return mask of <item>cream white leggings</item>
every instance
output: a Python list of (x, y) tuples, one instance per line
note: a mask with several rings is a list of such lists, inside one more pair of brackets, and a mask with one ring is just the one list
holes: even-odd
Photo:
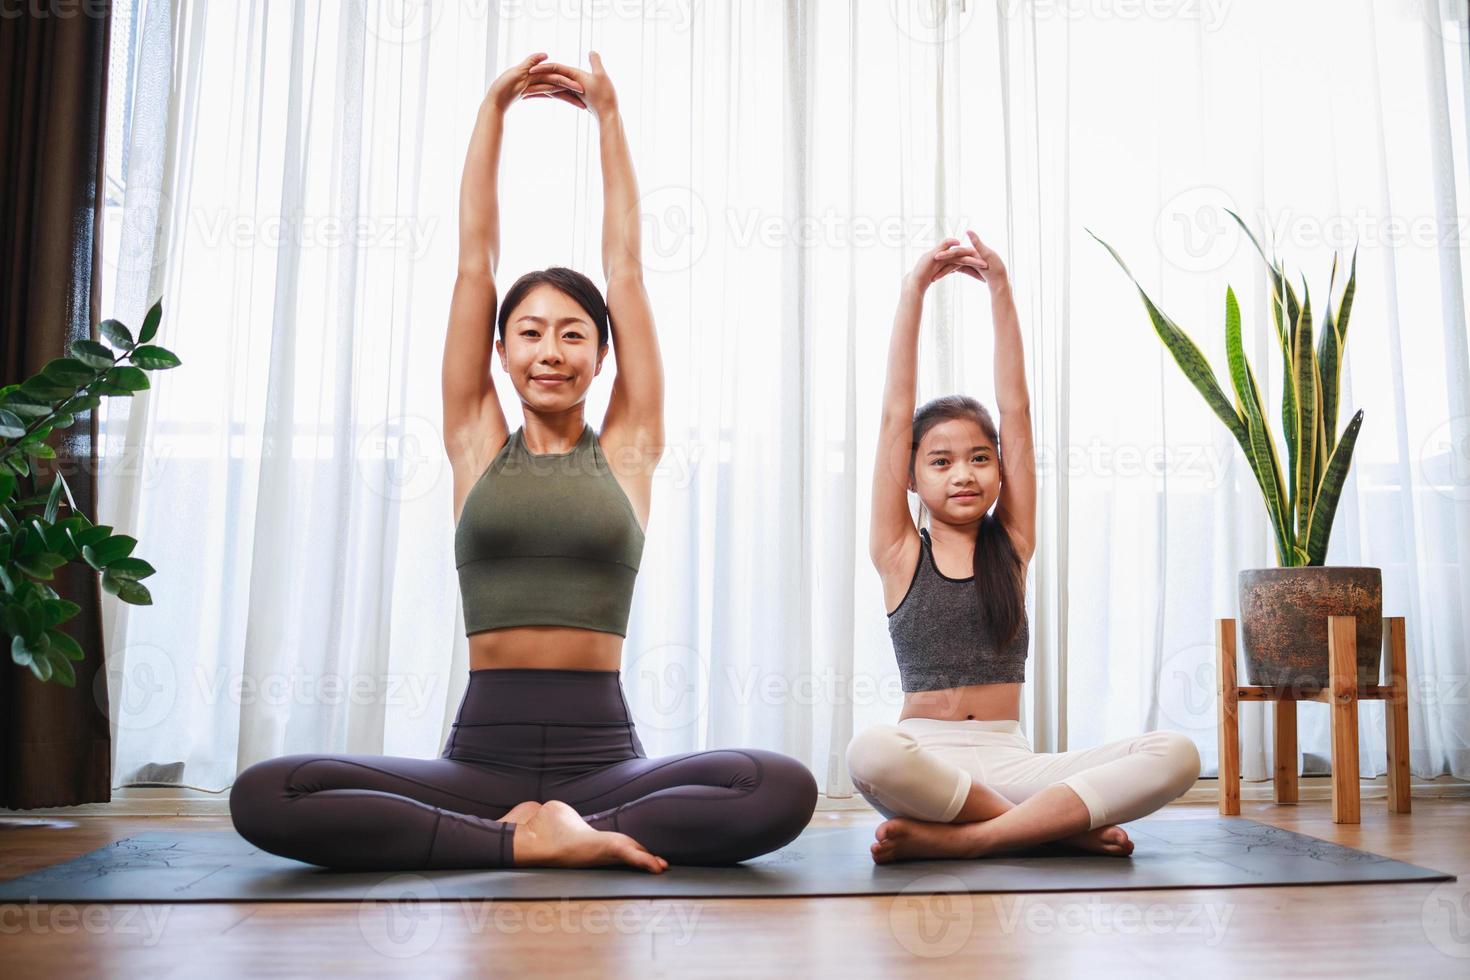
[(1193, 741), (1179, 732), (1158, 730), (1094, 747), (1058, 753), (1033, 753), (1019, 721), (907, 718), (894, 725), (877, 725), (856, 735), (847, 749), (850, 777), (863, 796), (885, 817), (906, 816), (926, 821), (951, 823), (964, 804), (973, 780), (979, 781), (1016, 804), (1058, 782), (1073, 789), (1090, 811), (1089, 829), (1133, 820), (1153, 812), (1191, 788), (1200, 772), (1200, 757)]

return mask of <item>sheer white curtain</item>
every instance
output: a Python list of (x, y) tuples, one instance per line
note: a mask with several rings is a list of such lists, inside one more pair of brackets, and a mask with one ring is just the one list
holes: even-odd
[[(596, 48), (617, 85), (643, 193), (645, 256), (667, 376), (667, 438), (623, 660), (629, 699), (650, 754), (743, 743), (787, 751), (810, 765), (828, 796), (851, 797), (842, 755), (853, 730), (896, 717), (900, 696), (877, 578), (866, 560), (868, 487), (888, 333), (900, 275), (937, 238), (972, 226), (1008, 260), (1025, 330), (1042, 474), (1040, 540), (1030, 590), (1034, 642), (1022, 718), (1038, 749), (1075, 748), (1161, 726), (1191, 733), (1214, 773), (1212, 617), (1231, 614), (1237, 570), (1271, 564), (1264, 512), (1238, 452), (1162, 350), (1128, 281), (1084, 227), (1108, 240), (1220, 366), (1224, 284), (1241, 296), (1254, 351), (1269, 342), (1260, 260), (1223, 221), (1222, 204), (1277, 232), (1285, 258), (1325, 292), (1330, 239), (1344, 219), (1363, 225), (1346, 403), (1367, 414), (1329, 560), (1383, 566), (1386, 612), (1408, 615), (1414, 773), (1466, 775), (1470, 451), (1458, 201), (1466, 168), (1464, 34), (1420, 1), (1148, 5), (964, 0), (753, 3), (338, 2), (205, 4), (136, 0), (114, 170), (124, 194), (108, 228), (114, 316), (134, 324), (159, 294), (167, 310), (159, 339), (185, 362), (131, 402), (107, 402), (101, 519), (139, 537), (156, 605), (133, 608), (104, 597), (118, 785), (146, 780), (222, 791), (245, 764), (290, 751), (438, 754), (468, 674), (453, 561), (449, 473), (440, 443), (439, 363), (455, 261), (458, 184), (476, 106), (499, 67), (536, 49), (580, 64)], [(502, 164), (503, 281), (547, 264), (569, 264), (599, 279), (600, 182), (593, 121), (565, 104), (537, 101), (512, 108)], [(932, 292), (922, 340), (920, 398), (961, 390), (993, 402), (988, 301), (982, 285), (953, 276)], [(1245, 705), (1245, 776), (1264, 777), (1267, 716)], [(1384, 234), (1394, 218), (1438, 220), (1453, 233), (1426, 246)], [(1364, 705), (1363, 773), (1382, 773), (1381, 705)], [(1326, 757), (1325, 711), (1302, 708), (1303, 750)], [(599, 424), (610, 387), (607, 371), (588, 395), (588, 420)], [(495, 368), (508, 420), (522, 418), (513, 390)]]
[[(1463, 1), (1364, 0), (1354, 3), (1191, 3), (1148, 5), (1020, 5), (1006, 26), (1013, 264), (1021, 269), (1045, 414), (1058, 420), (1042, 434), (1053, 466), (1042, 480), (1049, 524), (1037, 570), (1052, 648), (1037, 651), (1057, 671), (1055, 703), (1037, 692), (1038, 743), (1087, 746), (1154, 726), (1183, 730), (1200, 744), (1206, 775), (1216, 772), (1213, 617), (1235, 615), (1237, 572), (1273, 563), (1264, 508), (1241, 454), (1159, 343), (1131, 284), (1087, 229), (1118, 248), (1153, 297), (1205, 349), (1224, 384), (1224, 293), (1228, 282), (1240, 298), (1255, 364), (1269, 363), (1268, 401), (1280, 398), (1263, 262), (1223, 208), (1245, 217), (1262, 241), (1274, 241), (1295, 279), (1306, 276), (1321, 315), (1335, 247), (1340, 258), (1338, 294), (1354, 244), (1359, 245), (1357, 290), (1344, 374), (1345, 412), (1362, 407), (1365, 419), (1327, 562), (1383, 568), (1385, 614), (1407, 616), (1411, 690), (1411, 768), (1417, 776), (1470, 775), (1466, 679), (1470, 661), (1470, 392), (1465, 323), (1466, 33)], [(1246, 704), (1242, 720), (1244, 775), (1268, 777), (1270, 717), (1263, 704)], [(1300, 707), (1300, 742), (1306, 772), (1327, 772), (1330, 747), (1326, 705)], [(1383, 704), (1361, 705), (1361, 772), (1385, 773)]]

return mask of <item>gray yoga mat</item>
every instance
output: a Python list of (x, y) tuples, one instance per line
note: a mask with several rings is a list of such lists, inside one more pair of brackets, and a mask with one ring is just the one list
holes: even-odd
[(741, 865), (717, 868), (672, 866), (660, 876), (624, 868), (351, 872), (332, 871), (262, 852), (232, 831), (169, 830), (142, 833), (25, 876), (0, 883), (0, 901), (150, 902), (497, 899), (504, 900), (878, 895), (923, 892), (1039, 892), (1455, 880), (1455, 876), (1237, 817), (1144, 819), (1125, 824), (1137, 847), (1128, 858), (1033, 848), (980, 859), (873, 864), (868, 849), (875, 825), (810, 828), (789, 846)]

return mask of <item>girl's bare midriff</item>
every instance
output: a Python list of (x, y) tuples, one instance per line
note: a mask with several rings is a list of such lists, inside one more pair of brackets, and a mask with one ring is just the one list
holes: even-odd
[(573, 627), (545, 626), (526, 626), (483, 631), (468, 636), (470, 669), (543, 669), (620, 670), (623, 637), (617, 634)]
[(947, 720), (1019, 720), (1020, 683), (993, 683), (930, 691), (905, 693), (900, 720), (913, 717)]

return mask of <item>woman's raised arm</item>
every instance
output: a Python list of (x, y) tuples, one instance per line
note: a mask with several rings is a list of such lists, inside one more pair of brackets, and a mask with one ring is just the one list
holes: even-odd
[(507, 439), (507, 424), (491, 376), (497, 297), (494, 276), (500, 254), (498, 176), (505, 112), (535, 81), (560, 83), (576, 90), (576, 82), (557, 76), (534, 78), (530, 70), (548, 56), (539, 52), (506, 70), (493, 82), (480, 105), (465, 162), (460, 188), (458, 269), (451, 301), (442, 367), (443, 439), (453, 467), (478, 475)]
[[(598, 124), (604, 202), (602, 250), (610, 324), (617, 369), (601, 432), (604, 447), (626, 461), (631, 456), (646, 468), (656, 465), (664, 450), (663, 398), (664, 384), (661, 357), (649, 298), (644, 287), (641, 254), (641, 220), (637, 182), (615, 91), (596, 50), (589, 52), (590, 71), (548, 61), (530, 68), (533, 77), (556, 76), (546, 84), (533, 86), (526, 97), (552, 97), (592, 112)], [(570, 77), (580, 85), (582, 92), (570, 92), (556, 79)]]
[(979, 257), (975, 249), (952, 237), (924, 254), (903, 280), (891, 336), (873, 477), (869, 543), (870, 559), (880, 572), (895, 566), (917, 534), (907, 501), (909, 462), (916, 397), (918, 337), (925, 293), (932, 283), (953, 272), (966, 270), (973, 275), (978, 271)]

